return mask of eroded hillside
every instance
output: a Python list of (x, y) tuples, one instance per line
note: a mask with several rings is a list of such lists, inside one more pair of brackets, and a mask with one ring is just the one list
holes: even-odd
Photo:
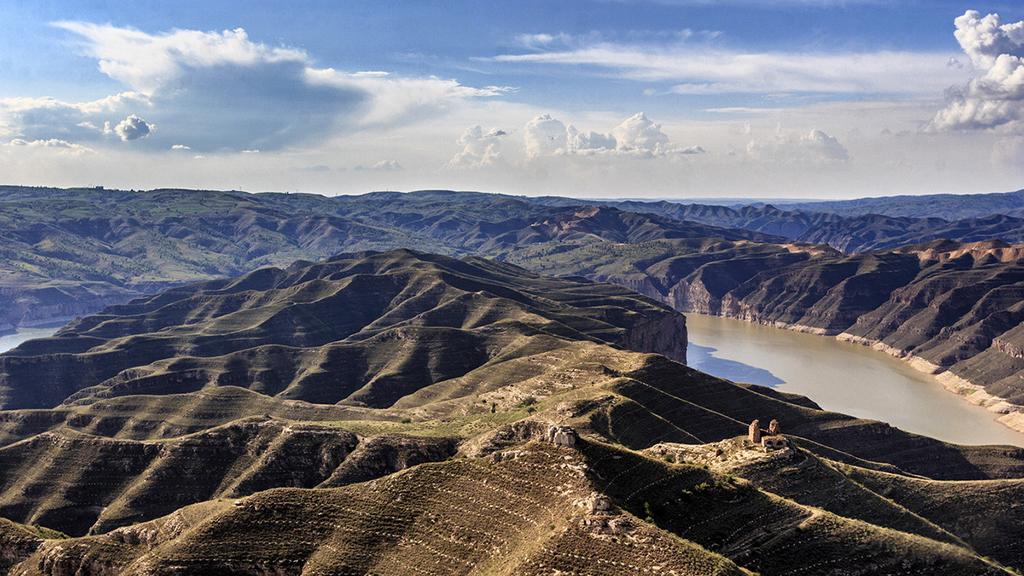
[[(396, 251), (342, 257), (179, 288), (79, 320), (52, 338), (29, 342), (0, 358), (6, 410), (0, 411), (0, 515), (16, 523), (0, 524), (0, 554), (12, 574), (407, 574), (576, 573), (777, 574), (873, 574), (1003, 574), (1024, 564), (1019, 547), (1000, 545), (980, 511), (1019, 491), (1024, 473), (1024, 450), (1007, 447), (960, 447), (903, 432), (883, 424), (822, 411), (805, 398), (720, 380), (673, 361), (685, 350), (684, 321), (673, 309), (615, 286), (541, 277), (507, 264)], [(786, 447), (772, 452), (743, 439), (753, 418), (780, 420)], [(997, 533), (1018, 539), (1014, 509)], [(876, 479), (899, 478), (894, 492)]]

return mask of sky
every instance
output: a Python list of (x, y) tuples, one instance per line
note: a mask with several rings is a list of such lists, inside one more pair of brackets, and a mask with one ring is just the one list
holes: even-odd
[(459, 189), (534, 195), (661, 198), (841, 198), (898, 194), (994, 192), (1024, 188), (1024, 1), (966, 3), (942, 0), (760, 0), (418, 1), (172, 2), (0, 0), (0, 184), (78, 186), (143, 189), (173, 187), (352, 194), (378, 190)]

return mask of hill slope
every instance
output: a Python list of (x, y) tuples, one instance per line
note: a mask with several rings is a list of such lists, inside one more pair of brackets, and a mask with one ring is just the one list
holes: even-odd
[[(29, 342), (0, 358), (8, 410), (0, 410), (0, 517), (66, 531), (74, 538), (30, 537), (17, 525), (0, 537), (0, 557), (11, 558), (11, 573), (60, 575), (216, 573), (247, 574), (425, 573), (593, 573), (834, 574), (838, 564), (848, 573), (1008, 574), (1004, 566), (1024, 566), (1018, 547), (997, 548), (983, 518), (959, 507), (1000, 501), (981, 486), (993, 481), (1016, 487), (1024, 476), (1024, 450), (1007, 447), (961, 447), (902, 432), (887, 425), (822, 411), (809, 400), (703, 375), (655, 351), (679, 354), (684, 341), (682, 317), (667, 307), (614, 286), (545, 278), (507, 264), (395, 251), (352, 255), (178, 288), (79, 320), (52, 338)], [(947, 503), (932, 513), (911, 496), (889, 497), (881, 489), (854, 485), (854, 474), (901, 477)], [(737, 438), (754, 418), (783, 421), (790, 447), (773, 454)], [(756, 467), (711, 469), (703, 456), (724, 441)], [(842, 497), (872, 499), (862, 511), (842, 504)], [(762, 467), (791, 462), (774, 482)]]

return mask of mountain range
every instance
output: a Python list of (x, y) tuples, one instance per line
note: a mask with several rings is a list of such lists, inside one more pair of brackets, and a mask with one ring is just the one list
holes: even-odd
[[(602, 202), (552, 197), (530, 198), (468, 192), (432, 191), (409, 193), (384, 192), (330, 198), (316, 195), (166, 190), (135, 192), (88, 189), (5, 188), (0, 190), (0, 220), (6, 258), (0, 262), (0, 325), (14, 327), (66, 320), (186, 282), (243, 274), (261, 266), (283, 266), (328, 258), (339, 252), (413, 247), (439, 254), (486, 256), (551, 276), (575, 276), (618, 284), (687, 312), (728, 316), (857, 341), (911, 361), (916, 367), (937, 374), (949, 389), (993, 411), (1002, 423), (1024, 431), (1024, 348), (1020, 245), (1008, 243), (998, 237), (1017, 238), (1020, 220), (1003, 214), (958, 221), (898, 216), (853, 216), (777, 209), (769, 206), (724, 207), (627, 201)], [(1020, 194), (980, 196), (977, 207), (1012, 205)], [(962, 197), (928, 199), (950, 213), (970, 203)], [(884, 205), (917, 205), (916, 199), (896, 197)]]
[[(951, 574), (1010, 574), (1024, 565), (1024, 507), (1024, 448), (959, 446), (904, 432), (881, 423), (823, 411), (808, 398), (712, 377), (684, 366), (685, 318), (667, 305), (614, 285), (542, 276), (510, 264), (471, 256), (456, 258), (407, 249), (343, 254), (170, 289), (80, 318), (48, 338), (29, 341), (0, 357), (0, 514), (0, 566), (12, 574), (82, 575), (121, 574), (550, 574), (554, 573), (801, 574)], [(748, 440), (749, 422), (779, 421), (768, 431), (783, 446), (772, 451)]]

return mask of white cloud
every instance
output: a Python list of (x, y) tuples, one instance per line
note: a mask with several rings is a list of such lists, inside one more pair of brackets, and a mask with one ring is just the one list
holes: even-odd
[(626, 119), (613, 129), (612, 133), (616, 140), (616, 149), (624, 151), (634, 151), (645, 152), (657, 155), (669, 152), (669, 137), (661, 131), (661, 126), (648, 119), (642, 111)]
[(568, 137), (566, 125), (548, 114), (543, 114), (532, 119), (524, 126), (523, 133), (524, 144), (527, 156), (532, 157), (546, 156), (567, 152)]
[(183, 144), (175, 144), (170, 147), (171, 150), (178, 151), (190, 151), (191, 147), (188, 146)]
[(608, 133), (580, 130), (573, 125), (566, 126), (563, 122), (547, 114), (535, 117), (526, 124), (523, 130), (526, 156), (532, 158), (560, 155), (581, 155), (614, 154), (644, 157), (656, 157), (674, 154), (692, 154), (704, 152), (703, 148), (696, 146), (681, 148), (671, 145), (669, 136), (662, 131), (662, 126), (650, 120), (644, 113), (640, 112), (623, 120)]
[(581, 132), (574, 125), (570, 125), (566, 128), (567, 134), (567, 142), (569, 150), (577, 152), (595, 151), (612, 150), (616, 149), (617, 143), (613, 135), (591, 131), (587, 132)]
[(501, 160), (501, 140), (507, 135), (506, 131), (494, 127), (485, 133), (481, 126), (477, 125), (466, 130), (457, 141), (463, 147), (447, 163), (448, 168), (478, 168), (495, 164)]
[(148, 107), (149, 101), (145, 96), (134, 92), (125, 92), (97, 100), (78, 103), (70, 103), (47, 97), (35, 98), (23, 97), (0, 99), (0, 136), (15, 137), (30, 140), (62, 139), (72, 141), (99, 140), (104, 132), (101, 126), (112, 117), (122, 117), (132, 109)]
[(128, 114), (135, 114), (162, 126), (152, 145), (165, 150), (174, 142), (188, 141), (191, 148), (207, 151), (274, 150), (302, 142), (319, 141), (373, 127), (404, 125), (434, 115), (444, 114), (472, 99), (500, 96), (511, 89), (497, 86), (469, 87), (449, 78), (396, 76), (380, 70), (346, 72), (315, 66), (309, 54), (297, 48), (269, 46), (252, 40), (242, 28), (217, 32), (178, 29), (154, 34), (128, 28), (79, 22), (59, 22), (54, 25), (77, 36), (82, 52), (96, 59), (100, 72), (130, 87), (130, 91), (95, 102), (66, 104), (50, 99), (34, 99), (30, 102), (0, 101), (0, 135), (30, 139), (98, 137), (105, 121), (115, 126)]
[(14, 146), (32, 148), (50, 148), (66, 150), (76, 154), (89, 153), (95, 152), (91, 148), (74, 143), (59, 139), (33, 140), (27, 140), (16, 138), (9, 141), (8, 146)]
[(532, 45), (529, 53), (500, 55), (482, 60), (504, 63), (573, 66), (584, 72), (591, 67), (601, 68), (600, 74), (606, 75), (611, 71), (624, 78), (650, 83), (671, 83), (670, 92), (682, 94), (818, 92), (848, 94), (893, 94), (934, 95), (949, 86), (967, 79), (969, 72), (946, 65), (953, 54), (891, 51), (826, 53), (784, 52), (742, 52), (706, 45), (675, 41), (656, 43), (615, 42), (598, 39), (593, 41), (578, 40), (566, 48), (556, 43)]
[(113, 128), (113, 132), (123, 141), (132, 141), (147, 138), (156, 128), (156, 126), (147, 122), (139, 116), (133, 114), (128, 116)]
[(846, 162), (850, 157), (848, 150), (838, 139), (816, 128), (804, 133), (782, 131), (780, 126), (772, 138), (766, 140), (752, 139), (747, 143), (746, 154), (751, 159), (773, 163), (788, 163), (792, 164), (826, 162)]
[(962, 130), (1004, 128), (1008, 130), (1020, 130), (1024, 121), (1024, 20), (1003, 25), (998, 14), (989, 14), (983, 17), (979, 12), (971, 10), (955, 19), (955, 36), (979, 74), (963, 87), (950, 93), (950, 100), (945, 108), (937, 113), (930, 126), (933, 130)]
[(846, 148), (841, 144), (837, 138), (833, 137), (818, 129), (812, 129), (811, 131), (800, 137), (799, 143), (804, 149), (809, 151), (820, 159), (827, 160), (844, 161), (849, 159), (849, 154)]

